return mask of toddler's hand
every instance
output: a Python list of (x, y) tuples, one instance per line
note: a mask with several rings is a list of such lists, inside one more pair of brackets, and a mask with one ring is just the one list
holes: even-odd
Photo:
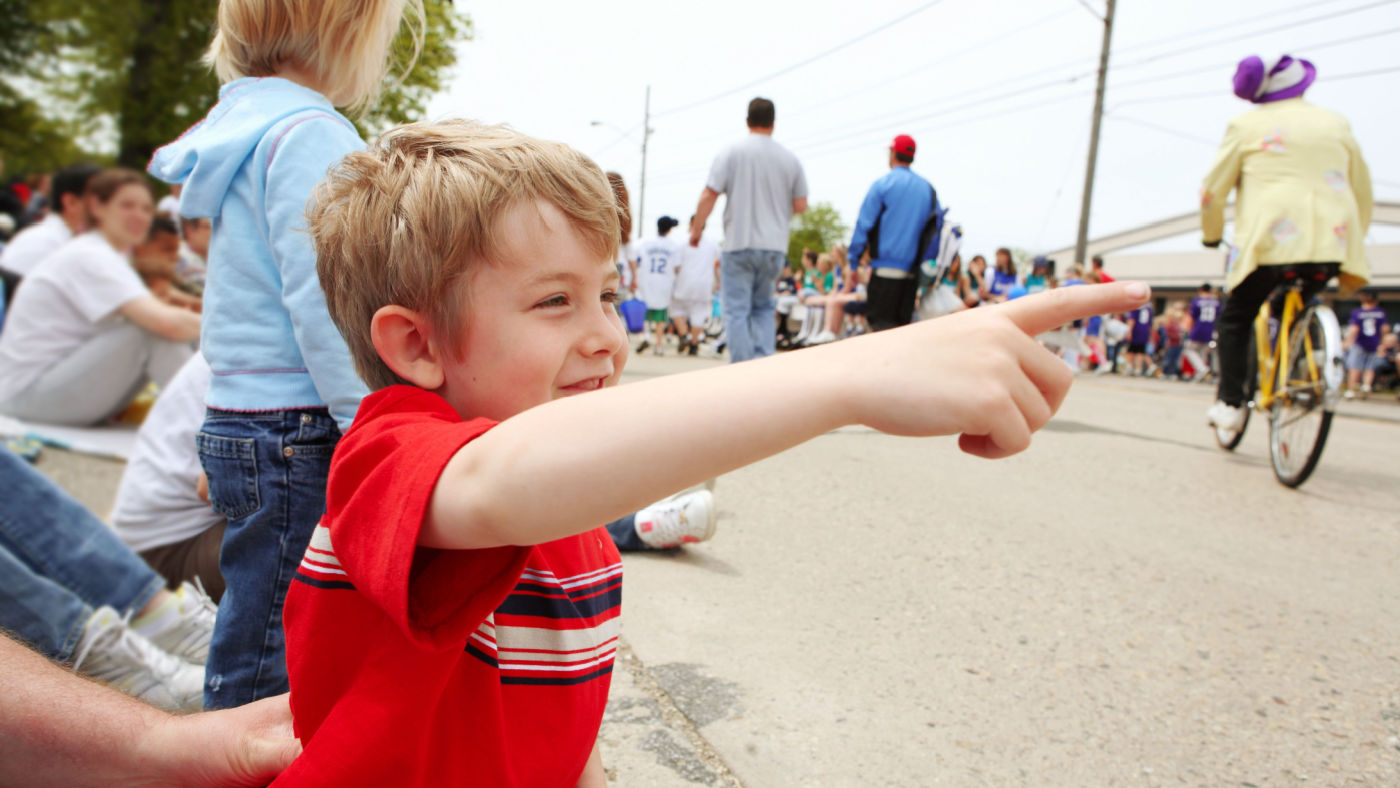
[(1133, 309), (1148, 300), (1150, 289), (1143, 283), (1116, 283), (1061, 288), (991, 307), (978, 308), (829, 346), (831, 353), (843, 356), (837, 365), (853, 389), (854, 420), (892, 435), (927, 436), (961, 433), (959, 445), (965, 452), (988, 458), (1008, 457), (1029, 447), (1031, 433), (1045, 425), (1062, 402), (1074, 377), (1067, 365), (1031, 338), (1074, 320)]

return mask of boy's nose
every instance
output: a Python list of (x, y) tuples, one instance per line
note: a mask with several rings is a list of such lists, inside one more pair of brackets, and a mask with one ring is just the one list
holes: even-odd
[(590, 320), (587, 332), (580, 349), (586, 355), (615, 355), (626, 345), (627, 341), (616, 307), (610, 304), (602, 304), (602, 308)]

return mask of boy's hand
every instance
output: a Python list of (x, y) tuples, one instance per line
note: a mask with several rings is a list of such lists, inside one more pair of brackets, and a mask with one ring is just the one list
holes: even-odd
[(996, 306), (965, 311), (891, 331), (866, 336), (828, 346), (829, 353), (843, 357), (835, 366), (850, 382), (855, 421), (893, 435), (924, 436), (962, 433), (958, 444), (965, 452), (988, 458), (1006, 457), (1028, 448), (1031, 433), (1043, 427), (1059, 407), (1074, 377), (1068, 366), (1031, 337), (1075, 320), (1105, 313), (1126, 311), (1146, 302), (1151, 292), (1143, 283), (1114, 283), (1057, 289)]

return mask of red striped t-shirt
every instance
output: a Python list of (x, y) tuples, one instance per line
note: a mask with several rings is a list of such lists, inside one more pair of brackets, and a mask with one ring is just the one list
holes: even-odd
[[(462, 421), (440, 396), (411, 387), (396, 385), (365, 398), (353, 424), (336, 449), (328, 485), (327, 510), (290, 588), (284, 616), (293, 717), (304, 752), (274, 785), (325, 786), (573, 786), (594, 746), (607, 698), (619, 624), (622, 567), (618, 552), (603, 528), (537, 546), (460, 551), (419, 548), (416, 541), (433, 489), (447, 462), (459, 448), (495, 425), (487, 420)], [(540, 494), (548, 494), (548, 479), (540, 479)]]

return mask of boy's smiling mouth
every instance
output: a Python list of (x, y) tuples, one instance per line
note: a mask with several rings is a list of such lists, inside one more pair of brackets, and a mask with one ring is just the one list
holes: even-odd
[(609, 376), (598, 376), (586, 378), (564, 386), (560, 386), (560, 391), (567, 395), (583, 393), (600, 389), (604, 386)]

